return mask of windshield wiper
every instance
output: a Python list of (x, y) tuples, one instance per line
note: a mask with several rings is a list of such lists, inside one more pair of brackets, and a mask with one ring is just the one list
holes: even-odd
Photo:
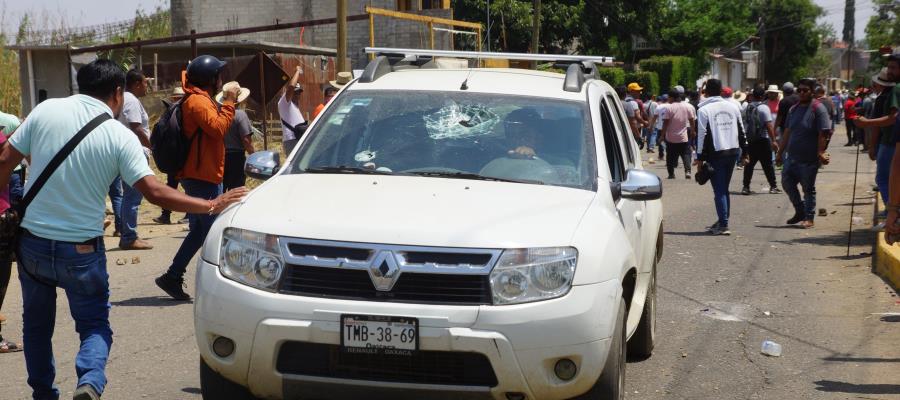
[(412, 172), (415, 175), (430, 177), (439, 177), (457, 179), (466, 179), (518, 183), (543, 185), (544, 182), (536, 180), (515, 179), (486, 176), (474, 173), (458, 172), (427, 171), (426, 171)]
[(347, 166), (324, 166), (320, 167), (312, 167), (301, 171), (307, 173), (324, 173), (347, 174), (363, 174), (386, 175), (394, 175), (395, 173), (388, 171), (381, 171), (373, 169)]

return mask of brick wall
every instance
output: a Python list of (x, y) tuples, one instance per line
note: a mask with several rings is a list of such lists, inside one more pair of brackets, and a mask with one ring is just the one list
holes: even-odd
[[(187, 34), (192, 29), (203, 32), (315, 19), (330, 18), (336, 16), (336, 5), (335, 1), (311, 0), (261, 0), (257, 1), (239, 0), (171, 0), (172, 27), (175, 34)], [(428, 29), (422, 23), (375, 16), (376, 47), (398, 47), (427, 48), (429, 44)], [(354, 68), (363, 68), (367, 60), (363, 48), (369, 45), (369, 31), (368, 20), (348, 23), (348, 56)], [(290, 44), (301, 44), (300, 29), (292, 29), (243, 35), (226, 38), (216, 38), (209, 41), (238, 40), (256, 40)], [(332, 25), (307, 28), (303, 31), (302, 43), (307, 46), (336, 48), (336, 27)], [(365, 5), (370, 4), (375, 8), (396, 9), (396, 0), (348, 0), (348, 15), (365, 14)], [(435, 49), (449, 49), (451, 45), (449, 33), (435, 31)], [(448, 18), (452, 17), (452, 11), (448, 9), (423, 10), (421, 14)]]

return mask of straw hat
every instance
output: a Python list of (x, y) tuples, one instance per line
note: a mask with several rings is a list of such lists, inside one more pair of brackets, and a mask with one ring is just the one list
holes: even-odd
[(887, 68), (885, 67), (880, 70), (879, 74), (872, 77), (872, 82), (884, 87), (894, 87), (895, 83), (890, 80), (888, 76)]
[(329, 81), (330, 85), (340, 89), (347, 85), (352, 79), (352, 74), (349, 72), (338, 72), (335, 80)]
[(736, 101), (740, 102), (744, 102), (747, 98), (747, 94), (742, 91), (738, 91), (734, 92), (733, 97)]
[(239, 104), (246, 100), (250, 94), (250, 90), (246, 88), (241, 87), (239, 83), (235, 81), (231, 81), (223, 85), (223, 90), (215, 96), (215, 100), (219, 103), (223, 103), (224, 91), (230, 88), (235, 87), (239, 88), (238, 96), (235, 104)]
[(770, 93), (772, 92), (781, 94), (782, 92), (778, 87), (777, 85), (771, 84), (773, 85), (769, 85), (766, 91), (766, 93)]

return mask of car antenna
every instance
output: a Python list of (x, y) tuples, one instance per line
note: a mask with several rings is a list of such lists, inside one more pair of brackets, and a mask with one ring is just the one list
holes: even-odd
[[(474, 69), (471, 66), (467, 75), (460, 87), (460, 90), (468, 90), (469, 87), (467, 83), (472, 74)], [(480, 66), (481, 56), (481, 52), (479, 51), (476, 59), (476, 63)], [(489, 40), (486, 36), (484, 39), (486, 44), (487, 39), (488, 40)]]

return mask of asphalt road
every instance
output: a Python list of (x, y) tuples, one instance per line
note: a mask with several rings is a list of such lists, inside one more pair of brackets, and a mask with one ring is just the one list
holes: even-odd
[[(865, 224), (856, 226), (850, 259), (845, 258), (853, 173), (853, 152), (844, 147), (832, 149), (834, 162), (819, 174), (819, 206), (828, 209), (828, 217), (818, 218), (815, 230), (801, 230), (782, 226), (791, 213), (785, 195), (734, 196), (730, 237), (710, 237), (702, 229), (714, 220), (711, 189), (683, 179), (665, 182), (666, 244), (659, 272), (658, 346), (652, 358), (627, 364), (628, 399), (900, 399), (900, 317), (880, 314), (900, 312), (900, 298), (870, 271), (870, 254), (873, 235), (865, 230), (871, 215), (872, 162), (861, 159), (856, 213)], [(184, 234), (182, 225), (162, 227), (150, 223), (141, 227), (141, 233), (157, 247), (150, 251), (117, 251), (117, 239), (107, 238), (112, 304), (111, 318), (116, 337), (108, 367), (109, 384), (104, 399), (199, 399), (198, 355), (193, 334), (192, 305), (167, 301), (152, 280), (164, 271)], [(76, 383), (73, 360), (79, 342), (63, 294), (59, 295), (55, 344), (58, 375), (56, 380), (65, 398), (70, 397)], [(30, 399), (22, 353), (0, 354), (0, 399)], [(21, 336), (21, 296), (15, 274), (3, 312), (10, 318), (2, 333), (15, 340)], [(783, 357), (771, 358), (760, 354), (760, 343), (767, 338), (784, 345)], [(753, 188), (760, 191), (764, 178), (758, 170)], [(141, 219), (148, 220), (157, 212), (146, 206)], [(665, 177), (661, 163), (650, 167)], [(733, 190), (741, 188), (735, 178)]]

